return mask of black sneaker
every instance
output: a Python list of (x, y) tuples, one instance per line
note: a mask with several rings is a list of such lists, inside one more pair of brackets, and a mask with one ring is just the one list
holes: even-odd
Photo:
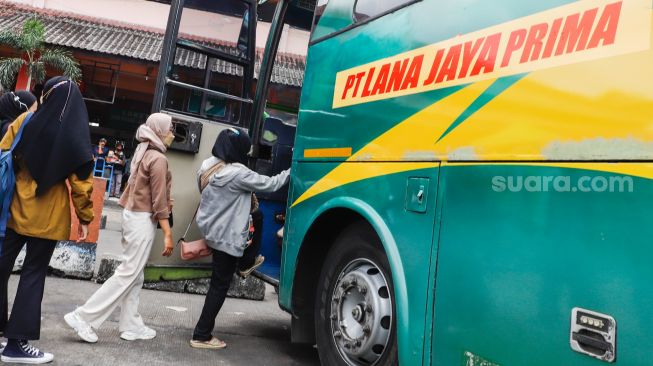
[(11, 363), (34, 364), (41, 364), (51, 362), (54, 357), (52, 354), (39, 351), (38, 349), (29, 344), (29, 342), (25, 340), (10, 340), (3, 351), (0, 359), (2, 362)]

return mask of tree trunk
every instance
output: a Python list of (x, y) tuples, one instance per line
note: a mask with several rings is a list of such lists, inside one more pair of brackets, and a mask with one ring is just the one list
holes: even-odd
[(23, 90), (30, 90), (31, 80), (31, 74), (28, 69), (26, 65), (23, 65), (20, 70), (17, 76), (16, 84), (15, 89), (16, 91)]

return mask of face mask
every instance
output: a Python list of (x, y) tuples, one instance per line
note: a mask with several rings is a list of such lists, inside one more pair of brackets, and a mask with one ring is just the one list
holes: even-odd
[(175, 136), (171, 133), (164, 138), (164, 141), (163, 141), (166, 147), (170, 147), (173, 142), (175, 138)]

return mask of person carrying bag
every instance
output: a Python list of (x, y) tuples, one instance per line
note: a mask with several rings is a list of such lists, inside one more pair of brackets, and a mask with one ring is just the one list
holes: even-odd
[[(200, 171), (200, 187), (204, 184), (196, 220), (199, 228), (213, 254), (211, 282), (200, 317), (195, 328), (190, 344), (192, 348), (209, 349), (222, 349), (227, 344), (212, 335), (216, 317), (224, 303), (231, 281), (246, 250), (256, 250), (255, 246), (249, 246), (248, 239), (251, 224), (252, 192), (274, 192), (283, 187), (289, 180), (289, 169), (273, 177), (261, 175), (249, 169), (246, 165), (252, 141), (244, 130), (229, 127), (220, 133), (212, 150), (213, 157), (205, 160)], [(209, 174), (203, 183), (202, 174), (219, 163), (225, 164), (217, 173)], [(263, 259), (260, 255), (247, 271), (260, 265)]]
[[(41, 309), (49, 263), (58, 241), (69, 239), (71, 228), (71, 197), (75, 215), (79, 220), (79, 241), (84, 241), (88, 234), (88, 226), (94, 218), (91, 196), (93, 188), (93, 163), (87, 110), (77, 84), (65, 77), (56, 77), (46, 81), (40, 108), (32, 114), (24, 113), (9, 125), (7, 133), (0, 142), (0, 151), (12, 150), (12, 170), (15, 176), (5, 235), (0, 253), (0, 328), (8, 342), (0, 357), (2, 362), (37, 364), (51, 362), (54, 358), (53, 354), (41, 351), (29, 342), (40, 339)], [(11, 313), (8, 317), (8, 301), (7, 284), (16, 259), (25, 244), (26, 255)], [(8, 178), (3, 172), (2, 179)]]
[[(186, 237), (196, 217), (199, 206), (199, 204), (183, 235), (178, 241), (177, 243), (180, 248), (180, 255), (182, 260), (193, 260), (209, 256), (213, 253), (208, 246), (206, 240), (202, 238), (194, 241), (186, 241)], [(205, 161), (205, 163), (214, 164), (208, 168), (204, 168), (204, 164), (198, 172), (198, 187), (201, 194), (210, 181), (210, 179), (222, 169), (225, 165), (225, 163), (215, 158), (210, 158)], [(259, 204), (255, 194), (252, 192), (252, 197), (251, 212), (258, 210)], [(250, 232), (254, 231), (252, 225), (250, 225)], [(248, 271), (247, 275), (251, 273), (253, 269)], [(251, 239), (247, 241), (251, 244)], [(260, 259), (257, 260), (262, 262)]]

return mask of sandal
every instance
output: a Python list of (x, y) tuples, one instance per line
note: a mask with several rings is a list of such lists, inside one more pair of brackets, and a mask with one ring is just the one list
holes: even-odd
[(244, 270), (239, 271), (239, 275), (243, 278), (247, 278), (252, 272), (262, 265), (265, 259), (265, 257), (261, 255), (258, 255), (255, 259), (255, 260), (254, 264), (250, 267)]
[(201, 349), (222, 349), (226, 347), (228, 345), (223, 341), (222, 341), (215, 337), (214, 336), (211, 340), (207, 341), (191, 340), (190, 342), (190, 346), (194, 348)]

